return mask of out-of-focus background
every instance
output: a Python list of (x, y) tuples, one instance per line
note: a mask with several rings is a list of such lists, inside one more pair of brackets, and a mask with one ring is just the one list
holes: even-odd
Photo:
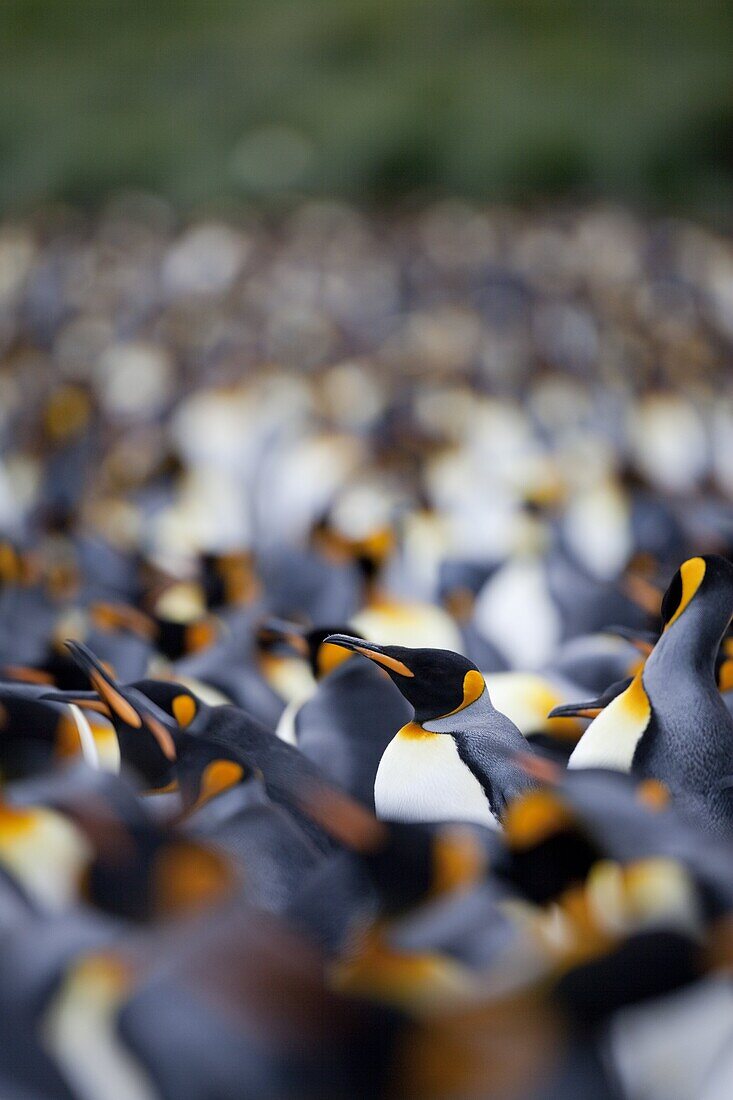
[(464, 195), (479, 201), (596, 195), (724, 215), (731, 198), (733, 107), (731, 60), (733, 10), (716, 0), (615, 0), (613, 4), (535, 0), (257, 0), (77, 0), (5, 0), (0, 15), (0, 204), (21, 206), (40, 197), (99, 203), (111, 189), (129, 185), (157, 191), (184, 207), (220, 200), (275, 202), (288, 195), (336, 195), (379, 202), (414, 193)]
[[(250, 2), (224, 0), (133, 3), (7, 0), (2, 9), (0, 84), (0, 378), (5, 445), (0, 473), (0, 522), (11, 537), (32, 540), (44, 528), (91, 531), (144, 554), (175, 575), (195, 570), (195, 554), (308, 543), (325, 522), (358, 540), (388, 527), (404, 555), (401, 583), (433, 601), (441, 560), (456, 557), (495, 565), (526, 543), (526, 510), (541, 500), (548, 534), (560, 519), (578, 560), (608, 582), (642, 549), (661, 557), (672, 546), (663, 524), (640, 546), (631, 521), (636, 482), (668, 495), (678, 513), (692, 492), (730, 493), (733, 413), (726, 397), (733, 323), (733, 250), (728, 232), (733, 191), (732, 10), (712, 0), (620, 0), (612, 5), (493, 0)], [(707, 546), (728, 542), (717, 502), (683, 517)], [(440, 533), (408, 538), (409, 520), (424, 513), (435, 519)]]

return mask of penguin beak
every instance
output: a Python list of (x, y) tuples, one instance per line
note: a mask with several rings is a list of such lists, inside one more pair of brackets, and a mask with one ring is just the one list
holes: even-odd
[(58, 690), (44, 693), (41, 698), (47, 701), (62, 703), (68, 705), (75, 705), (81, 708), (94, 711), (110, 718), (110, 709), (95, 691), (64, 691)]
[(569, 717), (590, 718), (595, 718), (610, 702), (627, 689), (634, 677), (629, 677), (612, 684), (598, 699), (572, 704), (563, 704), (552, 709), (548, 714), (549, 718)]
[(414, 672), (402, 661), (397, 659), (389, 654), (390, 646), (380, 646), (373, 643), (367, 642), (360, 638), (339, 634), (330, 635), (324, 640), (328, 643), (351, 650), (364, 656), (383, 667), (388, 671), (409, 678), (414, 678)]
[(598, 700), (592, 700), (587, 702), (572, 704), (566, 704), (554, 707), (548, 714), (548, 718), (583, 718), (592, 719), (598, 716), (603, 709)]
[(269, 618), (260, 625), (257, 632), (258, 640), (265, 643), (283, 642), (300, 656), (307, 657), (309, 652), (304, 629), (297, 624), (276, 618)]
[[(79, 642), (67, 640), (66, 645), (75, 663), (86, 673), (97, 695), (107, 707), (110, 714), (129, 726), (138, 729), (144, 725), (156, 739), (163, 754), (170, 760), (176, 760), (176, 750), (171, 734), (159, 717), (152, 713), (153, 704), (144, 699), (141, 694), (123, 689), (86, 646)], [(135, 705), (138, 697), (142, 705)]]

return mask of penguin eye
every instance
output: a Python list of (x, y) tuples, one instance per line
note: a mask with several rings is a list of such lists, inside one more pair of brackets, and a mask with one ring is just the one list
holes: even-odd
[(663, 623), (667, 624), (674, 614), (681, 601), (683, 592), (681, 572), (679, 569), (675, 574), (663, 598), (661, 608), (661, 615)]

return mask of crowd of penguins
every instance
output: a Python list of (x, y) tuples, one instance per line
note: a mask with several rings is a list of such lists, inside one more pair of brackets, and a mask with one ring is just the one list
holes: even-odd
[(683, 223), (644, 224), (619, 211), (484, 212), (449, 203), (382, 224), (341, 205), (309, 204), (280, 225), (210, 219), (179, 230), (162, 202), (137, 195), (90, 221), (58, 208), (0, 227), (0, 1097), (27, 1100), (728, 1100), (733, 1090), (733, 410), (724, 361), (733, 339), (733, 250), (727, 240)]

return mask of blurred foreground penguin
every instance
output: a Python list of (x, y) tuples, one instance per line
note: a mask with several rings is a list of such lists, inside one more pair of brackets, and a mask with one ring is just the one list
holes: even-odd
[[(623, 692), (615, 697), (591, 723), (571, 756), (568, 767), (608, 767), (664, 781), (680, 807), (700, 818), (718, 833), (733, 834), (733, 793), (728, 785), (733, 774), (733, 721), (722, 699), (716, 681), (716, 659), (721, 642), (733, 614), (733, 563), (717, 555), (689, 558), (675, 574), (662, 603), (663, 632), (644, 665)], [(555, 715), (567, 713), (569, 708), (557, 708)]]
[(384, 668), (415, 711), (413, 720), (400, 729), (387, 747), (380, 762), (375, 783), (375, 806), (379, 818), (418, 822), (465, 820), (496, 827), (508, 802), (532, 783), (511, 761), (512, 752), (526, 752), (527, 744), (519, 730), (505, 715), (493, 708), (483, 676), (470, 660), (452, 651), (376, 645), (347, 635), (331, 635), (328, 642), (353, 650)]

